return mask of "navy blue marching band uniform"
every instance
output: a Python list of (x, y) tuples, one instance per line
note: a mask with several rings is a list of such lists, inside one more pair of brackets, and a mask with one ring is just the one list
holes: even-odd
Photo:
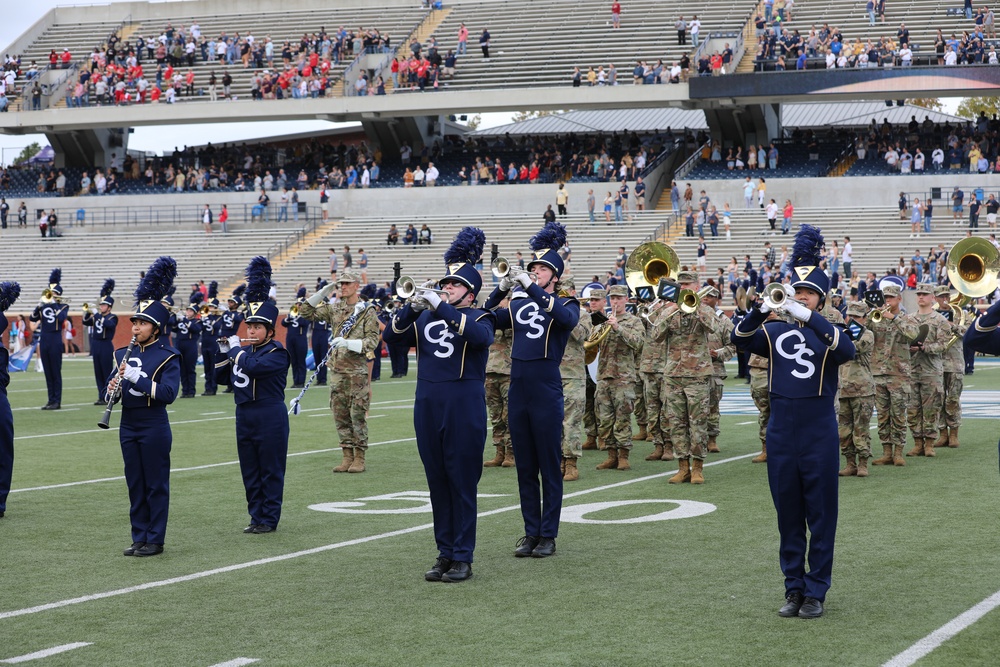
[[(130, 516), (133, 545), (125, 551), (125, 555), (154, 555), (161, 552), (165, 539), (169, 500), (169, 479), (172, 436), (166, 408), (177, 398), (180, 381), (179, 351), (159, 339), (157, 331), (149, 341), (134, 346), (127, 365), (138, 370), (139, 375), (135, 380), (123, 379), (120, 392), (122, 409), (119, 435), (130, 502)], [(169, 312), (162, 301), (147, 292), (160, 276), (168, 276), (171, 281), (176, 274), (176, 265), (171, 258), (160, 258), (150, 267), (136, 292), (138, 307), (132, 319), (150, 322), (158, 329), (169, 317)], [(115, 350), (115, 369), (107, 381), (115, 378), (127, 348)]]
[[(7, 347), (0, 344), (0, 517), (4, 516), (6, 509), (6, 503), (11, 484), (14, 455), (14, 435), (13, 418), (7, 394), (7, 389), (10, 379), (8, 368), (9, 354)], [(8, 324), (4, 311), (11, 306), (18, 297), (21, 289), (17, 283), (5, 282), (0, 285), (0, 336), (6, 331)]]
[[(435, 539), (439, 555), (436, 566), (424, 576), (430, 581), (460, 581), (470, 577), (476, 537), (477, 505), (477, 487), (482, 471), (481, 457), (487, 434), (487, 417), (485, 397), (485, 372), (489, 349), (494, 337), (494, 315), (488, 311), (470, 307), (454, 307), (443, 297), (435, 308), (418, 311), (411, 302), (397, 310), (383, 333), (386, 341), (406, 347), (416, 346), (419, 361), (413, 414), (418, 450), (425, 469), (432, 505)], [(465, 228), (458, 235), (446, 258), (447, 270), (442, 282), (459, 283), (475, 296), (480, 289), (482, 280), (474, 261), (482, 251), (484, 237), (479, 229)]]
[[(1000, 355), (1000, 314), (1000, 301), (996, 301), (981, 315), (969, 327), (964, 335), (963, 342), (966, 355), (966, 373), (971, 372), (970, 357), (974, 358), (976, 352), (992, 355)], [(1000, 441), (998, 441), (998, 451), (1000, 451)]]
[(250, 523), (243, 532), (256, 534), (274, 532), (280, 519), (289, 435), (289, 422), (284, 396), (290, 360), (288, 351), (273, 338), (275, 324), (279, 315), (276, 306), (267, 299), (270, 285), (271, 268), (265, 257), (255, 257), (247, 269), (247, 324), (264, 324), (271, 335), (263, 343), (240, 346), (236, 340), (220, 343), (227, 348), (224, 359), (216, 366), (216, 372), (228, 375), (236, 406), (236, 431), (239, 460), (246, 493)]
[[(181, 316), (172, 318), (175, 332), (175, 347), (179, 350), (181, 370), (181, 398), (193, 398), (196, 394), (196, 381), (197, 373), (198, 345), (203, 329), (202, 322), (197, 319), (198, 301), (193, 301)], [(202, 296), (200, 292), (196, 292), (198, 298)]]
[(118, 323), (118, 317), (111, 312), (114, 302), (112, 295), (115, 283), (113, 279), (107, 279), (102, 288), (98, 307), (107, 306), (107, 311), (95, 313), (88, 310), (83, 314), (82, 325), (91, 327), (90, 342), (90, 347), (98, 393), (98, 398), (94, 405), (104, 405), (107, 400), (106, 391), (107, 379), (114, 369), (114, 339)]
[[(838, 366), (854, 358), (855, 346), (846, 330), (829, 323), (818, 310), (810, 313), (806, 322), (765, 321), (767, 315), (755, 307), (735, 328), (730, 338), (738, 348), (769, 358), (769, 388), (771, 413), (767, 428), (767, 466), (769, 486), (777, 514), (779, 533), (779, 563), (785, 578), (786, 604), (779, 613), (783, 616), (805, 615), (809, 597), (813, 600), (809, 617), (822, 615), (822, 604), (830, 587), (838, 509), (839, 436), (834, 404), (838, 385)], [(830, 281), (818, 267), (817, 253), (823, 241), (816, 229), (804, 224), (793, 249), (793, 269), (799, 277), (791, 286), (807, 288), (821, 294), (820, 307)], [(807, 527), (811, 534), (808, 545), (809, 573), (805, 570), (807, 555)], [(788, 305), (806, 309), (797, 302)]]
[[(228, 299), (228, 310), (222, 311), (216, 325), (217, 338), (228, 338), (238, 335), (240, 326), (244, 319), (244, 315), (238, 309), (242, 304), (242, 294), (244, 286), (240, 285)], [(228, 385), (229, 378), (226, 374), (216, 375), (215, 380), (216, 384), (227, 385), (227, 389), (223, 393), (233, 393), (232, 385)], [(215, 365), (225, 360), (226, 356), (216, 345)]]
[(61, 367), (64, 348), (63, 339), (63, 327), (68, 314), (68, 305), (58, 303), (63, 291), (59, 282), (61, 278), (61, 270), (57, 268), (51, 272), (49, 287), (52, 296), (38, 305), (30, 315), (30, 321), (40, 322), (39, 356), (42, 363), (46, 382), (48, 398), (46, 405), (42, 409), (60, 409), (61, 405), (62, 382)]
[(167, 307), (167, 310), (170, 314), (163, 326), (159, 337), (166, 345), (171, 346), (173, 345), (172, 335), (173, 325), (176, 320), (176, 316), (172, 311), (174, 304), (173, 296), (175, 288), (171, 286), (170, 291), (164, 296), (162, 300)]
[[(578, 301), (572, 297), (559, 297), (532, 283), (525, 290), (512, 292), (509, 308), (496, 308), (508, 292), (497, 286), (483, 307), (495, 311), (497, 330), (512, 329), (511, 370), (508, 398), (508, 420), (518, 478), (520, 499), (528, 553), (514, 552), (518, 555), (533, 555), (540, 538), (551, 540), (553, 552), (561, 513), (563, 485), (561, 445), (563, 416), (563, 396), (560, 364), (569, 337), (579, 320), (580, 310)], [(565, 232), (559, 223), (550, 223), (530, 241), (535, 252), (528, 268), (541, 263), (554, 271), (554, 282), (562, 273), (563, 263), (557, 252), (565, 238)], [(556, 240), (547, 240), (549, 231), (556, 229)], [(539, 493), (539, 473), (542, 487)]]
[[(203, 395), (209, 396), (217, 394), (217, 385), (214, 369), (218, 352), (217, 341), (220, 316), (216, 314), (210, 313), (201, 317), (201, 352), (203, 371), (205, 383)], [(209, 298), (209, 306), (214, 309), (218, 307), (217, 300)]]
[[(308, 333), (310, 321), (298, 315), (298, 305), (304, 301), (306, 294), (306, 287), (300, 287), (297, 293), (296, 305), (293, 307), (295, 314), (290, 310), (287, 316), (283, 318), (281, 323), (286, 329), (286, 346), (291, 363), (293, 382), (293, 388), (301, 388), (305, 385), (307, 371), (306, 360), (308, 349)], [(321, 358), (317, 358), (314, 350), (314, 357), (315, 363), (319, 368)]]

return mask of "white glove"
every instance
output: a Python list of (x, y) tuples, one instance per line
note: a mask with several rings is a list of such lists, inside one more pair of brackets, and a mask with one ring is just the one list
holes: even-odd
[(221, 353), (226, 354), (228, 353), (231, 347), (228, 339), (218, 339), (217, 344), (218, 348)]
[(241, 341), (238, 335), (233, 335), (228, 338), (228, 342), (230, 349), (235, 349), (241, 347)]
[(344, 338), (339, 336), (332, 339), (331, 343), (331, 347), (335, 349), (343, 348), (347, 347), (347, 340)]
[(425, 299), (417, 297), (412, 297), (408, 302), (412, 311), (418, 313), (429, 308), (429, 303)]
[(783, 307), (785, 311), (797, 320), (804, 322), (806, 322), (811, 318), (812, 311), (799, 302), (792, 299), (788, 299)]
[(419, 290), (417, 294), (419, 297), (428, 303), (431, 309), (436, 310), (439, 305), (441, 304), (442, 300), (439, 294), (429, 289)]
[(350, 351), (359, 354), (362, 352), (363, 341), (358, 339), (345, 340), (345, 347)]
[(337, 284), (331, 282), (315, 293), (307, 299), (307, 303), (312, 306), (316, 307), (327, 300), (329, 296), (336, 288)]
[(500, 291), (508, 292), (512, 289), (513, 285), (513, 281), (508, 274), (508, 275), (500, 279), (498, 287)]
[(759, 311), (765, 315), (771, 313), (771, 308), (766, 302), (762, 300), (759, 305)]
[(123, 374), (124, 379), (134, 384), (142, 377), (141, 371), (139, 367), (131, 365), (127, 365)]
[(520, 272), (515, 276), (514, 280), (518, 282), (526, 291), (531, 284), (532, 284), (532, 280), (530, 274), (526, 272)]

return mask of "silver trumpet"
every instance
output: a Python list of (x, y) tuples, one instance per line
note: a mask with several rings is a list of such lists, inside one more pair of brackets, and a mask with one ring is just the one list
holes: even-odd
[(397, 282), (395, 288), (397, 296), (401, 299), (408, 300), (414, 297), (418, 289), (422, 291), (426, 290), (434, 292), (440, 295), (446, 295), (449, 293), (444, 290), (431, 288), (418, 287), (412, 277), (408, 276), (401, 276)]
[(494, 276), (499, 279), (508, 276), (511, 267), (509, 262), (505, 257), (499, 256), (491, 264), (491, 271)]
[(771, 310), (780, 311), (784, 308), (786, 301), (794, 295), (794, 292), (781, 283), (774, 282), (767, 285), (762, 292), (764, 302)]

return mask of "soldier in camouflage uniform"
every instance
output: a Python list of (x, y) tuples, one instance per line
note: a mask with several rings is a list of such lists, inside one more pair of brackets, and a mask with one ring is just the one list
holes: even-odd
[(359, 277), (353, 271), (343, 271), (338, 280), (341, 290), (339, 300), (333, 304), (326, 303), (326, 299), (338, 283), (331, 283), (309, 298), (300, 308), (300, 316), (311, 321), (324, 321), (328, 323), (334, 336), (328, 367), (330, 371), (331, 406), (344, 460), (332, 471), (358, 473), (365, 472), (365, 456), (368, 445), (367, 413), (370, 402), (370, 384), (368, 362), (372, 357), (379, 340), (379, 328), (374, 307), (367, 306), (359, 299)]
[(963, 337), (968, 328), (968, 324), (955, 320), (949, 305), (950, 292), (947, 286), (941, 285), (936, 287), (935, 297), (939, 305), (939, 311), (948, 322), (949, 334), (943, 358), (943, 387), (944, 391), (943, 408), (939, 419), (940, 436), (933, 446), (955, 448), (959, 446), (958, 432), (961, 425), (961, 396), (964, 384), (965, 358), (964, 354)]
[(908, 421), (916, 445), (906, 456), (935, 456), (933, 444), (938, 432), (938, 422), (943, 402), (943, 352), (950, 335), (947, 321), (932, 308), (934, 304), (934, 284), (919, 284), (916, 288), (918, 311), (911, 319), (920, 327), (927, 325), (927, 334), (923, 341), (910, 345), (911, 359), (911, 382), (912, 390), (908, 412)]
[[(883, 288), (886, 306), (867, 315), (865, 326), (875, 334), (870, 364), (875, 384), (875, 405), (877, 413), (879, 438), (883, 448), (883, 456), (872, 461), (872, 465), (887, 465), (904, 466), (903, 449), (906, 438), (906, 418), (910, 397), (910, 374), (911, 368), (909, 342), (918, 335), (919, 327), (912, 321), (912, 317), (900, 312), (900, 288), (894, 284)], [(875, 322), (874, 312), (881, 312), (881, 321)]]
[(759, 437), (762, 446), (760, 454), (751, 460), (755, 463), (767, 462), (766, 435), (767, 425), (770, 418), (770, 407), (768, 374), (769, 362), (768, 358), (751, 353), (748, 363), (750, 382), (750, 393), (755, 405), (759, 411), (758, 421), (759, 431)]
[[(562, 449), (564, 482), (579, 480), (577, 461), (582, 455), (584, 416), (586, 401), (586, 369), (584, 343), (593, 327), (588, 309), (581, 305), (580, 319), (569, 337), (560, 366), (564, 401), (564, 412), (562, 442)], [(575, 285), (572, 278), (567, 277), (559, 279), (558, 290), (573, 297), (577, 296)]]
[(608, 290), (612, 311), (605, 326), (610, 327), (610, 332), (603, 340), (599, 349), (597, 389), (595, 399), (599, 422), (598, 441), (600, 447), (607, 450), (608, 458), (597, 466), (598, 470), (609, 469), (630, 470), (629, 455), (632, 445), (631, 417), (634, 409), (636, 372), (636, 357), (641, 353), (644, 331), (640, 318), (625, 311), (629, 288), (623, 285), (613, 285)]
[[(507, 417), (508, 391), (510, 379), (511, 358), (510, 356), (513, 334), (512, 330), (496, 330), (494, 340), (490, 347), (486, 370), (485, 389), (486, 403), (492, 428), (492, 441), (497, 453), (494, 458), (484, 462), (483, 467), (514, 467), (515, 461), (508, 428)], [(507, 307), (509, 301), (505, 298), (500, 307)]]
[(875, 337), (873, 332), (863, 326), (864, 319), (868, 309), (864, 302), (851, 302), (847, 307), (847, 321), (856, 352), (854, 359), (841, 365), (839, 369), (839, 399), (838, 428), (841, 450), (847, 462), (846, 467), (839, 472), (839, 476), (849, 476), (868, 477), (868, 464), (871, 454), (870, 422), (874, 407), (875, 386), (870, 366)]
[[(641, 351), (635, 355), (636, 366), (634, 370), (635, 383), (633, 388), (633, 392), (635, 396), (634, 407), (634, 413), (639, 432), (632, 436), (632, 440), (646, 441), (651, 439), (649, 435), (648, 426), (649, 417), (645, 397), (643, 378), (640, 371), (641, 359)], [(644, 339), (647, 326), (644, 318), (637, 318), (643, 329)]]
[[(596, 390), (596, 365), (593, 369), (594, 377), (591, 376), (591, 368), (586, 375), (586, 403), (583, 423), (586, 434), (586, 439), (583, 446), (583, 450), (597, 450), (598, 419), (595, 402)], [(603, 315), (606, 304), (606, 290), (585, 288), (581, 303), (588, 312), (588, 318), (593, 326), (593, 314), (599, 313)], [(599, 296), (595, 297), (596, 292)]]
[(718, 309), (721, 293), (717, 287), (713, 287), (711, 292), (704, 299), (704, 303), (713, 310), (717, 319), (717, 326), (715, 335), (711, 340), (710, 354), (712, 359), (713, 371), (713, 378), (710, 388), (710, 411), (707, 430), (709, 439), (707, 449), (708, 453), (719, 453), (717, 438), (720, 432), (720, 405), (724, 387), (724, 381), (727, 376), (725, 362), (734, 356), (736, 352), (735, 346), (731, 341), (731, 335), (734, 325), (731, 319)]
[(652, 342), (652, 335), (655, 325), (665, 314), (661, 307), (650, 311), (647, 318), (646, 334), (640, 360), (639, 368), (643, 383), (647, 413), (647, 429), (652, 438), (654, 449), (652, 453), (646, 457), (646, 461), (674, 461), (673, 446), (666, 417), (667, 383), (663, 370), (666, 362), (667, 344)]
[[(715, 311), (702, 302), (692, 314), (681, 311), (676, 303), (667, 301), (662, 307), (664, 314), (654, 327), (653, 343), (667, 345), (667, 360), (664, 369), (668, 390), (667, 419), (670, 424), (672, 444), (679, 464), (679, 472), (669, 479), (669, 483), (689, 482), (693, 484), (704, 483), (703, 466), (708, 438), (707, 429), (710, 389), (714, 374), (710, 352), (712, 346), (710, 342), (717, 326)], [(698, 290), (697, 272), (682, 271), (677, 274), (681, 289)]]

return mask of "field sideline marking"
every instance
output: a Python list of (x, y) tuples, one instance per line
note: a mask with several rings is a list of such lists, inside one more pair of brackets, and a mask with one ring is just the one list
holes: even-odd
[(87, 642), (76, 642), (70, 644), (62, 645), (24, 655), (6, 659), (0, 659), (0, 664), (18, 664), (36, 660), (67, 652), (75, 649), (91, 645), (93, 643)]
[[(223, 574), (259, 566), (322, 553), (340, 548), (359, 545), (392, 537), (401, 536), (434, 528), (432, 522), (375, 535), (348, 540), (281, 555), (221, 567), (194, 573), (117, 589), (0, 613), (0, 620), (19, 617), (94, 601), (196, 580), (219, 574)], [(675, 474), (676, 469), (664, 472), (587, 489), (563, 495), (564, 499), (571, 498), (660, 478)], [(521, 509), (519, 504), (478, 513), (477, 517), (481, 518)], [(705, 467), (714, 466), (745, 459), (756, 455), (756, 453), (747, 454), (705, 463)]]
[(907, 649), (885, 662), (882, 667), (908, 667), (927, 655), (947, 641), (975, 623), (988, 613), (1000, 605), (1000, 590), (995, 593), (916, 642)]
[(244, 657), (237, 658), (213, 665), (210, 667), (241, 667), (259, 662), (259, 659), (246, 658)]

